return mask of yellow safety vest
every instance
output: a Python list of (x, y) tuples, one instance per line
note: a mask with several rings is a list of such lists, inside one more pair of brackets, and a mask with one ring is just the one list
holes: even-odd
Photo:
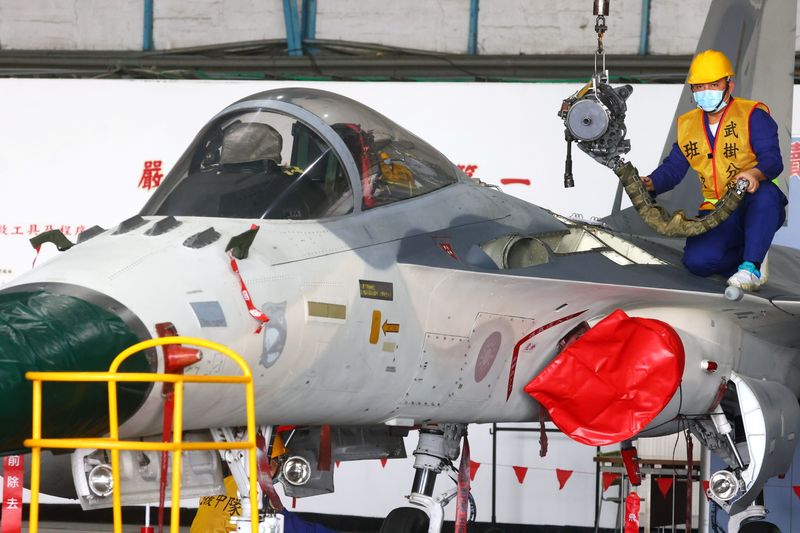
[(758, 162), (750, 143), (749, 132), (749, 120), (752, 113), (757, 108), (769, 112), (769, 108), (761, 102), (732, 98), (726, 107), (720, 119), (713, 144), (705, 130), (704, 112), (700, 109), (695, 109), (680, 116), (677, 122), (677, 134), (678, 144), (690, 165), (698, 174), (701, 184), (704, 201), (699, 209), (713, 209), (718, 200), (725, 194), (728, 182), (741, 171), (754, 168)]

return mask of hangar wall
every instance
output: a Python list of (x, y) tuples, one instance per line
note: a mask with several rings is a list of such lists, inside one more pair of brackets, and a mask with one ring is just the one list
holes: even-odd
[[(144, 14), (143, 1), (113, 0), (0, 0), (0, 49), (110, 50), (141, 50)], [(380, 43), (386, 45), (450, 53), (466, 53), (470, 0), (398, 0), (391, 2), (376, 0), (326, 0), (318, 4), (316, 38)], [(485, 0), (479, 5), (478, 52), (482, 54), (528, 54), (591, 53), (594, 49), (594, 21), (589, 0)], [(282, 39), (286, 37), (282, 0), (154, 0), (154, 41), (156, 50), (263, 39)], [(660, 0), (651, 4), (649, 48), (652, 54), (688, 54), (693, 52), (711, 0)], [(634, 54), (638, 52), (641, 27), (642, 0), (615, 0), (611, 2), (610, 31), (613, 36), (606, 44), (608, 53)], [(573, 29), (566, 39), (564, 28)]]

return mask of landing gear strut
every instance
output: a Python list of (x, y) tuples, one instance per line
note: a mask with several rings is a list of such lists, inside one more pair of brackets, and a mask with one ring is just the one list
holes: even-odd
[[(258, 502), (251, 502), (249, 496), (250, 483), (248, 457), (243, 451), (235, 450), (219, 451), (223, 459), (227, 464), (236, 484), (240, 496), (241, 506), (240, 516), (233, 518), (237, 533), (283, 533), (284, 529), (283, 516), (264, 505), (260, 505), (264, 499), (264, 492), (260, 482), (258, 486)], [(245, 440), (244, 428), (226, 428), (211, 428), (211, 434), (216, 442), (232, 442)], [(250, 521), (251, 505), (257, 505), (260, 509), (260, 514), (258, 531), (256, 532)], [(266, 442), (270, 441), (272, 433), (272, 427), (260, 427), (260, 431)], [(260, 453), (266, 453), (266, 450), (259, 450)], [(264, 473), (260, 471), (259, 476)]]
[(411, 492), (407, 498), (414, 507), (395, 508), (386, 518), (381, 529), (381, 533), (439, 533), (443, 522), (445, 506), (456, 497), (457, 491), (456, 485), (436, 497), (433, 496), (436, 477), (445, 470), (453, 480), (457, 479), (456, 472), (451, 462), (459, 457), (460, 451), (459, 446), (462, 436), (466, 436), (466, 425), (462, 424), (426, 425), (420, 429), (418, 445), (414, 452), (415, 460), (415, 474)]

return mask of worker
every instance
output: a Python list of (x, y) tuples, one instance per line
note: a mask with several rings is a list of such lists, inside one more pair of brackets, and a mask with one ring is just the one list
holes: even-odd
[(767, 278), (765, 258), (775, 233), (785, 221), (786, 196), (773, 181), (783, 170), (776, 123), (770, 115), (768, 107), (760, 102), (734, 98), (734, 71), (728, 58), (721, 51), (707, 50), (698, 54), (692, 61), (687, 80), (697, 107), (677, 118), (677, 140), (670, 153), (657, 169), (642, 179), (645, 188), (655, 196), (672, 189), (683, 179), (690, 166), (698, 173), (704, 198), (700, 208), (700, 216), (710, 213), (726, 191), (726, 187), (742, 179), (747, 180), (747, 193), (739, 207), (719, 226), (703, 234), (687, 238), (682, 262), (691, 273), (701, 276), (720, 274), (728, 277), (728, 285), (755, 292), (765, 283)]

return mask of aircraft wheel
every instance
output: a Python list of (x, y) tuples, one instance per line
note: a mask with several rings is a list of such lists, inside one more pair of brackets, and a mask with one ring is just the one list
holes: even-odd
[(756, 522), (750, 522), (743, 524), (739, 530), (739, 533), (782, 533), (779, 527), (771, 523), (762, 521), (758, 521)]
[(408, 507), (401, 507), (391, 511), (384, 521), (379, 533), (427, 533), (429, 526), (429, 517), (425, 512), (420, 509)]

